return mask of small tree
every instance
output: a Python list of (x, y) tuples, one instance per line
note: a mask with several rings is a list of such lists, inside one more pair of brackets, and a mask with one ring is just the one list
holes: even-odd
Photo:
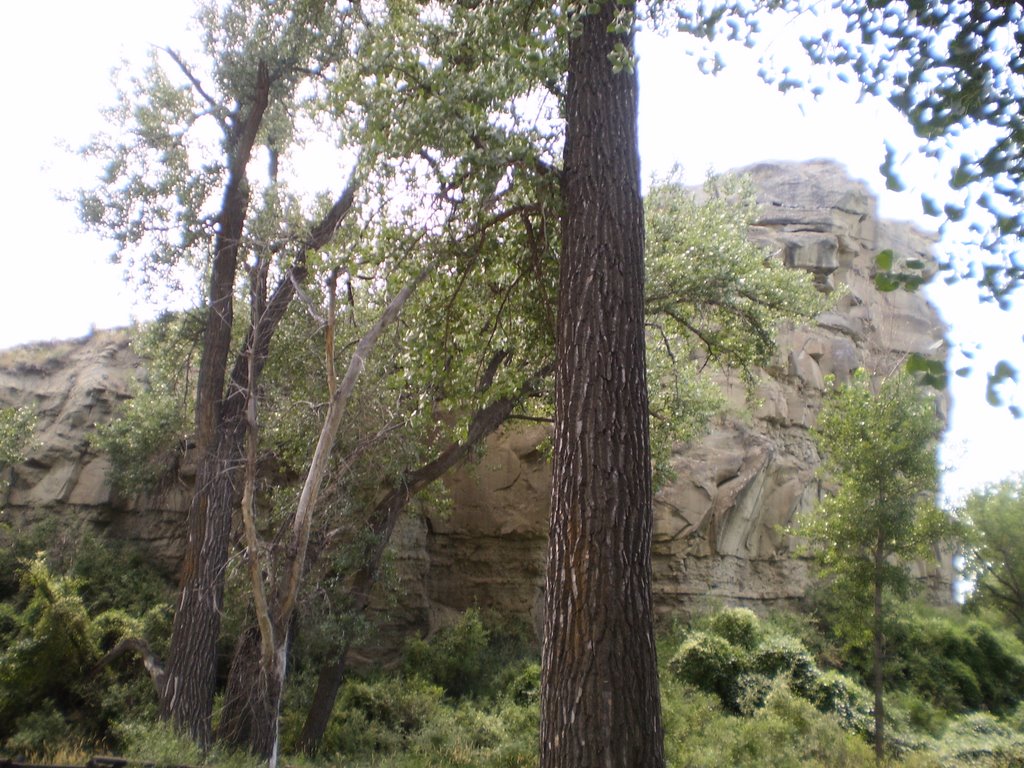
[(971, 538), (965, 564), (965, 573), (974, 580), (975, 587), (970, 599), (972, 603), (992, 605), (1017, 624), (1018, 634), (1024, 629), (1024, 528), (1020, 527), (1024, 515), (1024, 475), (972, 492), (964, 506), (964, 516), (971, 529)]
[(886, 596), (905, 597), (914, 585), (909, 564), (915, 559), (931, 557), (937, 544), (951, 534), (951, 524), (935, 504), (938, 480), (936, 445), (942, 428), (932, 399), (919, 390), (906, 374), (893, 375), (874, 388), (870, 377), (860, 372), (849, 385), (830, 390), (814, 433), (821, 454), (826, 482), (833, 489), (798, 530), (813, 544), (821, 573), (830, 580), (830, 587), (841, 595), (848, 629), (869, 631), (872, 641), (872, 660), (876, 759), (881, 762), (884, 746), (884, 681)]

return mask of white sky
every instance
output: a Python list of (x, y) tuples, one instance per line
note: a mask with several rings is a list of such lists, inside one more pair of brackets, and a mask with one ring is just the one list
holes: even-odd
[[(110, 70), (123, 58), (142, 65), (151, 45), (184, 46), (193, 5), (185, 0), (144, 3), (131, 0), (53, 0), (48, 3), (17, 3), (6, 9), (0, 31), (0, 61), (6, 105), (4, 123), (6, 183), (0, 189), (0, 349), (30, 341), (81, 336), (91, 328), (125, 325), (135, 313), (144, 317), (152, 311), (136, 304), (122, 283), (120, 269), (105, 262), (113, 248), (80, 230), (72, 204), (57, 201), (58, 195), (90, 183), (90, 170), (66, 148), (76, 149), (104, 125), (98, 110), (112, 101)], [(901, 195), (886, 192), (878, 168), (884, 158), (883, 140), (910, 147), (910, 129), (888, 109), (855, 104), (856, 95), (832, 87), (821, 102), (807, 103), (806, 95), (781, 95), (758, 81), (752, 67), (733, 64), (715, 78), (700, 76), (674, 39), (643, 35), (640, 42), (641, 110), (641, 151), (645, 175), (667, 172), (676, 162), (683, 166), (691, 182), (698, 183), (709, 169), (721, 171), (759, 161), (834, 157), (881, 195), (881, 215), (902, 219), (918, 217), (918, 188)], [(986, 342), (976, 374), (967, 380), (955, 379), (953, 421), (943, 458), (957, 470), (947, 474), (946, 491), (952, 495), (1021, 470), (1019, 446), (1024, 445), (1024, 425), (984, 403), (985, 363), (1006, 356), (1020, 360), (1022, 314), (979, 309), (973, 289), (966, 285), (937, 299), (956, 340)], [(927, 164), (910, 168), (923, 187), (933, 183)]]

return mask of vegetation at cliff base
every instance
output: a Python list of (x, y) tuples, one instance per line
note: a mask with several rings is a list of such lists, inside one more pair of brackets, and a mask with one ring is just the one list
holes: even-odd
[[(764, 617), (742, 608), (719, 609), (659, 631), (660, 682), (668, 766), (873, 766), (870, 644), (834, 634), (827, 604), (812, 614), (777, 613)], [(133, 759), (160, 764), (255, 766), (258, 759), (219, 747), (205, 753), (157, 721), (149, 680), (135, 665), (97, 666), (119, 637), (142, 631), (158, 645), (167, 638), (166, 614), (158, 610), (137, 614), (138, 601), (115, 568), (97, 568), (94, 551), (53, 559), (22, 559), (20, 590), (0, 604), (5, 651), (0, 656), (0, 707), (4, 707), (3, 754), (80, 763), (87, 754), (111, 751)], [(420, 767), (430, 766), (503, 767), (536, 766), (540, 670), (534, 631), (525, 624), (474, 609), (430, 637), (408, 639), (399, 666), (358, 668), (342, 686), (315, 759), (295, 752), (313, 679), (300, 671), (286, 700), (282, 718), (282, 748), (287, 764)], [(888, 764), (937, 767), (1014, 765), (1024, 757), (1024, 645), (999, 621), (953, 608), (940, 609), (906, 605), (893, 617), (887, 680)], [(139, 561), (129, 571), (138, 584), (158, 584)], [(112, 599), (127, 608), (105, 608)]]

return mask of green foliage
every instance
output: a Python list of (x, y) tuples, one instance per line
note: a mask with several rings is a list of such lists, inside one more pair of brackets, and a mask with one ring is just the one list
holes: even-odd
[(671, 177), (654, 182), (645, 200), (645, 299), (647, 334), (647, 356), (653, 461), (656, 487), (669, 479), (668, 461), (671, 444), (698, 436), (725, 402), (720, 389), (700, 373), (709, 362), (741, 373), (749, 386), (754, 382), (757, 368), (767, 365), (775, 351), (776, 332), (781, 322), (809, 320), (828, 306), (828, 300), (815, 286), (809, 273), (788, 268), (765, 248), (750, 241), (749, 229), (760, 213), (750, 180), (738, 177), (711, 177), (699, 196)]
[[(948, 3), (880, 3), (867, 0), (842, 0), (824, 5), (803, 0), (782, 0), (766, 4), (771, 11), (791, 17), (802, 16), (805, 24), (819, 16), (820, 32), (804, 34), (800, 41), (811, 63), (823, 65), (842, 81), (857, 83), (863, 93), (884, 98), (907, 119), (919, 139), (920, 155), (939, 159), (949, 178), (946, 191), (931, 189), (921, 198), (924, 213), (945, 219), (943, 226), (963, 220), (969, 211), (973, 224), (967, 242), (988, 252), (965, 275), (976, 278), (983, 300), (995, 299), (1003, 308), (1024, 274), (1015, 255), (1024, 231), (1024, 217), (1020, 213), (1024, 196), (1024, 121), (1021, 99), (1024, 92), (1024, 48), (1020, 32), (1021, 12), (1018, 4), (994, 2)], [(679, 13), (679, 28), (707, 41), (701, 60), (703, 70), (715, 71), (723, 66), (722, 50), (709, 44), (718, 37), (751, 45), (759, 37), (760, 19), (747, 2), (698, 3)], [(825, 88), (816, 78), (800, 79), (789, 65), (781, 70), (766, 53), (759, 74), (783, 91), (804, 86), (816, 97)], [(889, 145), (881, 169), (889, 189), (902, 190), (906, 186), (901, 176), (902, 159)], [(826, 14), (836, 9), (846, 17), (845, 30)]]
[(816, 685), (821, 674), (813, 657), (798, 639), (782, 635), (774, 635), (766, 638), (751, 649), (750, 666), (753, 671), (769, 678), (784, 677), (795, 692), (809, 699), (816, 690)]
[(25, 452), (31, 441), (36, 420), (35, 414), (27, 408), (20, 408), (6, 407), (0, 409), (0, 470), (14, 465), (24, 460)]
[(118, 724), (115, 731), (116, 738), (121, 745), (121, 754), (128, 759), (148, 762), (157, 765), (189, 765), (198, 766), (204, 763), (204, 755), (194, 741), (181, 734), (175, 733), (171, 725), (163, 721), (141, 720), (128, 720)]
[(14, 717), (13, 731), (3, 744), (7, 751), (14, 753), (41, 757), (51, 755), (73, 739), (73, 732), (63, 714), (59, 711), (52, 700), (45, 699), (27, 712)]
[(527, 630), (521, 625), (499, 620), (494, 615), (484, 616), (476, 609), (469, 609), (461, 616), (458, 622), (440, 630), (427, 640), (416, 638), (407, 641), (403, 663), (406, 674), (420, 676), (439, 686), (451, 697), (478, 696), (484, 694), (494, 695), (506, 691), (521, 703), (526, 703), (536, 695), (531, 666), (521, 667), (515, 663), (529, 656), (532, 640), (527, 637)]
[(965, 561), (965, 575), (974, 581), (974, 588), (967, 598), (972, 605), (987, 605), (999, 610), (1015, 623), (1020, 633), (1024, 636), (1024, 527), (1020, 524), (1024, 511), (1024, 477), (1013, 478), (972, 493), (965, 502), (962, 512), (970, 532)]
[(168, 473), (173, 471), (184, 448), (186, 427), (180, 403), (172, 393), (161, 389), (142, 389), (122, 405), (116, 418), (108, 423), (97, 427), (94, 439), (96, 446), (110, 456), (112, 468), (110, 478), (115, 489), (124, 494), (151, 492), (159, 489), (161, 483), (171, 480)]
[(739, 712), (739, 676), (748, 669), (749, 663), (747, 655), (743, 649), (734, 645), (725, 638), (718, 635), (704, 632), (695, 632), (682, 644), (669, 663), (668, 669), (679, 680), (695, 686), (707, 692), (716, 694), (725, 707)]
[(947, 731), (934, 747), (938, 764), (946, 768), (958, 768), (962, 766), (985, 768), (997, 768), (1024, 764), (1024, 733), (1013, 729), (990, 714), (979, 712), (959, 718), (951, 723)]
[(727, 608), (713, 614), (709, 619), (708, 626), (710, 631), (724, 638), (732, 644), (751, 652), (760, 644), (764, 633), (760, 621), (757, 616), (752, 610), (745, 608)]
[[(41, 556), (25, 564), (21, 574), (21, 606), (15, 615), (9, 615), (11, 627), (4, 637), (0, 654), (0, 723), (14, 724), (16, 720), (43, 705), (45, 700), (65, 706), (80, 700), (80, 694), (75, 685), (85, 674), (97, 657), (98, 650), (92, 633), (88, 614), (77, 592), (77, 582), (67, 577), (54, 577)], [(12, 735), (1, 726), (0, 737)]]
[(914, 612), (902, 614), (890, 627), (888, 636), (891, 660), (889, 666), (895, 684), (909, 688), (941, 708), (951, 712), (982, 709), (1001, 715), (1013, 710), (1024, 697), (1024, 646), (1012, 636), (1000, 632), (979, 619), (965, 619), (947, 615)]
[(853, 610), (859, 611), (871, 601), (875, 582), (904, 597), (913, 585), (909, 572), (911, 559), (934, 557), (933, 546), (952, 536), (956, 529), (935, 504), (938, 475), (935, 451), (941, 427), (932, 400), (904, 375), (896, 375), (882, 382), (876, 394), (868, 377), (860, 372), (850, 384), (830, 390), (813, 434), (824, 457), (823, 470), (828, 485), (834, 488), (813, 514), (801, 522), (797, 532), (811, 540), (822, 574), (832, 579), (836, 591), (845, 595)]
[[(103, 670), (95, 668), (102, 655), (124, 637), (145, 638), (159, 651), (170, 630), (167, 583), (127, 545), (108, 544), (88, 535), (74, 549), (22, 559), (13, 566), (19, 581), (18, 591), (5, 596), (0, 604), (0, 744), (7, 743), (8, 748), (47, 755), (71, 742), (93, 743), (110, 736), (113, 721), (128, 716), (152, 715), (155, 701), (152, 684), (139, 665), (126, 658)], [(29, 532), (10, 542), (15, 553), (50, 537), (43, 528), (36, 534)]]
[(666, 736), (666, 765), (676, 768), (714, 768), (725, 765), (749, 768), (772, 766), (795, 768), (806, 766), (870, 766), (875, 764), (869, 749), (861, 738), (844, 730), (833, 717), (819, 712), (809, 703), (792, 695), (784, 687), (772, 689), (762, 706), (745, 717), (725, 712), (714, 697), (668, 676), (662, 676), (662, 697)]
[(744, 372), (768, 363), (775, 349), (775, 332), (779, 322), (811, 319), (829, 305), (825, 296), (816, 288), (809, 273), (788, 268), (765, 248), (750, 241), (749, 228), (760, 216), (751, 182), (741, 177), (715, 177), (708, 181), (701, 199), (669, 178), (653, 185), (645, 201), (646, 244), (646, 302), (648, 321), (663, 337), (663, 343), (677, 360), (687, 359), (675, 347), (683, 338), (703, 357)]

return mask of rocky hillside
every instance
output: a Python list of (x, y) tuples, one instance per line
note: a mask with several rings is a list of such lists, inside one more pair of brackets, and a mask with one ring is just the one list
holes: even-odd
[[(745, 169), (758, 188), (764, 214), (750, 235), (771, 246), (789, 267), (812, 271), (822, 291), (839, 290), (837, 306), (811, 326), (782, 329), (778, 355), (758, 386), (756, 403), (745, 403), (742, 382), (721, 378), (733, 406), (708, 436), (693, 445), (678, 446), (672, 458), (677, 479), (657, 493), (654, 556), (656, 606), (661, 614), (690, 609), (709, 597), (723, 603), (765, 607), (799, 600), (809, 584), (806, 563), (793, 555), (792, 543), (781, 529), (799, 512), (813, 507), (820, 491), (815, 472), (819, 459), (808, 432), (819, 408), (827, 374), (843, 381), (857, 366), (887, 374), (912, 351), (941, 359), (945, 355), (944, 329), (935, 311), (920, 293), (879, 292), (871, 281), (877, 252), (891, 248), (899, 259), (929, 259), (933, 239), (906, 224), (879, 221), (869, 190), (834, 163), (821, 161), (801, 164), (764, 164)], [(83, 339), (0, 352), (0, 405), (29, 406), (38, 413), (37, 432), (26, 463), (5, 470), (10, 481), (0, 504), (5, 520), (18, 527), (42, 519), (57, 519), (61, 533), (72, 537), (85, 524), (140, 543), (171, 573), (177, 567), (189, 490), (187, 480), (151, 499), (115, 499), (107, 478), (110, 463), (89, 444), (93, 426), (111, 418), (119, 401), (128, 397), (139, 368), (124, 332), (102, 332)], [(402, 579), (398, 608), (388, 614), (398, 626), (436, 626), (453, 613), (475, 605), (539, 619), (550, 475), (542, 450), (545, 428), (507, 429), (492, 439), (482, 461), (449, 480), (455, 508), (448, 514), (406, 519), (395, 536), (395, 562)], [(936, 562), (931, 574), (948, 587), (951, 573), (949, 565)]]

